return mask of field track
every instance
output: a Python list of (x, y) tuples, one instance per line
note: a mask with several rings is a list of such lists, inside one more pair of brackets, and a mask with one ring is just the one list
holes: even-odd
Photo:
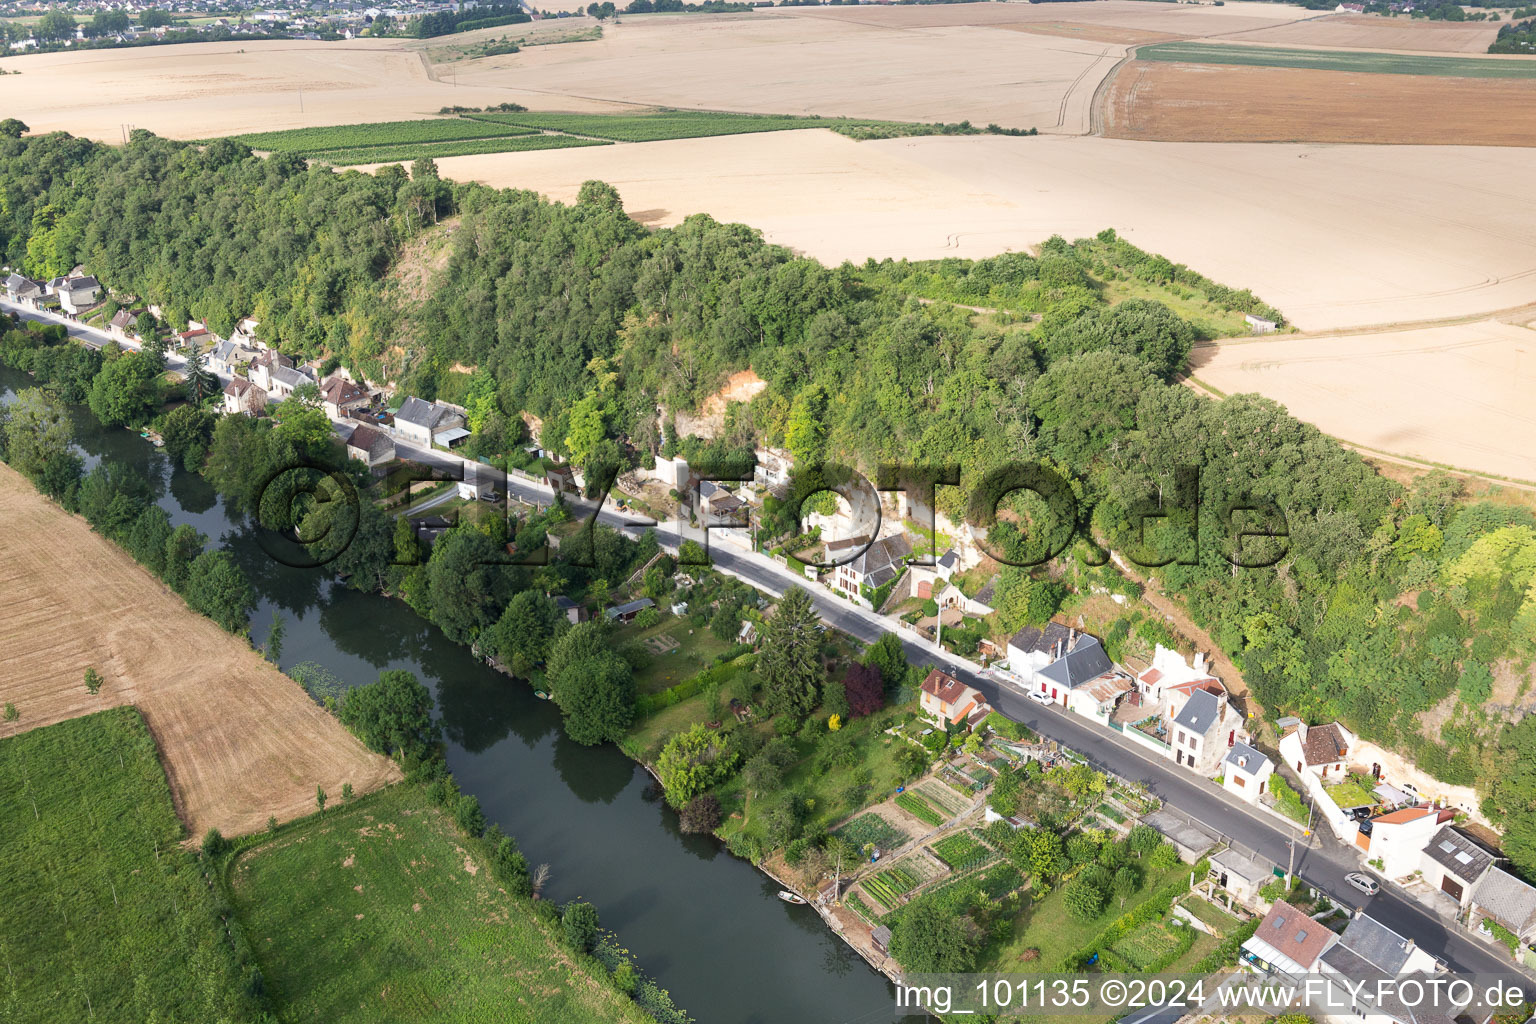
[[(0, 737), (123, 704), (138, 706), (157, 742), (179, 814), (195, 838), (211, 826), (233, 835), (263, 828), (270, 814), (284, 820), (313, 811), (317, 784), (337, 799), (345, 782), (361, 793), (400, 778), (393, 763), (368, 751), (297, 686), (239, 639), (186, 608), (181, 599), (109, 541), (42, 496), (18, 473), (0, 464), (0, 701), (15, 703), (20, 720), (0, 725)], [(82, 682), (84, 669), (94, 666), (106, 680), (98, 696), (89, 695)]]

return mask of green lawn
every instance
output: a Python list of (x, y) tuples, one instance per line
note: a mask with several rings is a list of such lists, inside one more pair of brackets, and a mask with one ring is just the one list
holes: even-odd
[(615, 644), (637, 643), (643, 646), (652, 640), (662, 642), (668, 637), (675, 642), (667, 653), (659, 653), (647, 648), (648, 663), (634, 674), (639, 693), (656, 693), (683, 682), (713, 664), (715, 657), (735, 646), (734, 640), (720, 641), (708, 627), (693, 627), (687, 617), (674, 617), (662, 605), (660, 621), (654, 626), (641, 628), (632, 624), (619, 628), (614, 635)]
[(1484, 57), (1429, 57), (1370, 52), (1328, 51), (1278, 47), (1188, 42), (1168, 42), (1138, 48), (1137, 59), (1156, 61), (1329, 70), (1361, 73), (1380, 73), (1479, 78), (1536, 78), (1536, 62)]
[[(1117, 900), (1111, 900), (1104, 914), (1092, 922), (1080, 922), (1067, 913), (1063, 887), (1057, 888), (1038, 904), (1026, 900), (1007, 941), (988, 950), (977, 971), (1022, 972), (1030, 973), (1055, 971), (1065, 957), (1086, 945), (1113, 920), (1134, 908), (1139, 900), (1146, 899), (1179, 875), (1188, 875), (1189, 865), (1177, 863), (1162, 873), (1149, 872), (1139, 893), (1121, 909)], [(1039, 957), (1031, 961), (1022, 961), (1019, 956), (1029, 948), (1039, 949)]]
[(1366, 786), (1352, 776), (1348, 781), (1332, 785), (1325, 785), (1325, 790), (1333, 801), (1342, 809), (1346, 810), (1356, 807), (1374, 805), (1377, 801)]
[(137, 709), (121, 707), (0, 740), (0, 964), (0, 1014), (6, 1021), (250, 1021), (259, 1010), (245, 994), (244, 978), (216, 915), (215, 899), (194, 857), (179, 848), (183, 833), (153, 741)]
[(1179, 930), (1178, 926), (1159, 921), (1148, 921), (1137, 927), (1114, 943), (1110, 949), (1138, 969), (1145, 970), (1179, 947), (1184, 937), (1181, 931), (1186, 933), (1194, 929)]
[(1240, 923), (1236, 917), (1198, 897), (1192, 896), (1185, 899), (1181, 905), (1200, 921), (1223, 935), (1227, 934), (1236, 929)]
[(531, 903), (506, 896), (492, 880), (487, 866), (465, 850), (455, 825), (417, 786), (402, 784), (282, 830), (276, 837), (239, 855), (228, 870), (236, 911), (259, 958), (268, 989), (284, 1008), (284, 1021), (370, 1024), (379, 1021), (483, 1022), (614, 1021), (640, 1023), (651, 1019), (607, 981), (593, 961), (574, 962), (553, 927), (534, 914)]

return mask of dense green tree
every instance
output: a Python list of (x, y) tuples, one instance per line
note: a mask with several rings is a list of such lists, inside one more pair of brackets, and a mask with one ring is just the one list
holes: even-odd
[(772, 714), (804, 716), (816, 707), (821, 676), (819, 623), (809, 594), (803, 587), (791, 586), (780, 601), (766, 627), (757, 664), (757, 672), (763, 686), (763, 705)]
[(702, 723), (696, 723), (692, 728), (674, 736), (666, 743), (657, 762), (657, 773), (663, 785), (667, 802), (680, 810), (696, 797), (726, 778), (739, 760), (739, 756), (721, 734), (706, 729)]
[(384, 754), (398, 754), (403, 760), (420, 759), (438, 742), (438, 728), (431, 715), (433, 701), (430, 692), (408, 670), (390, 670), (381, 673), (376, 682), (354, 688), (347, 693), (341, 707), (340, 720), (371, 749)]
[(207, 543), (207, 537), (188, 524), (181, 524), (171, 531), (166, 541), (164, 560), (163, 577), (168, 585), (178, 592), (184, 592), (188, 582), (191, 565), (202, 553)]
[(72, 452), (73, 426), (67, 409), (57, 398), (40, 389), (32, 388), (21, 391), (7, 409), (3, 425), (6, 457), (11, 466), (30, 478), (52, 497), (59, 498), (79, 476), (82, 461)]
[(158, 407), (161, 399), (159, 380), (160, 371), (151, 358), (142, 354), (130, 353), (108, 361), (96, 377), (87, 401), (93, 413), (106, 425), (136, 425), (147, 421)]
[(213, 619), (230, 632), (239, 633), (248, 629), (250, 611), (255, 607), (255, 596), (243, 571), (227, 551), (207, 551), (197, 556), (189, 565), (187, 579), (183, 593), (189, 606)]
[(482, 637), (481, 647), (493, 654), (501, 665), (516, 674), (524, 677), (544, 663), (558, 627), (565, 619), (552, 599), (535, 590), (526, 590), (514, 595), (498, 620)]
[(167, 414), (160, 432), (165, 443), (165, 453), (176, 463), (183, 464), (188, 470), (195, 471), (199, 469), (212, 437), (216, 417), (211, 413), (191, 405), (177, 406)]
[(958, 973), (973, 969), (979, 948), (979, 943), (964, 919), (935, 899), (917, 899), (904, 910), (892, 932), (890, 952), (907, 973)]
[(43, 40), (60, 41), (73, 37), (78, 23), (63, 9), (50, 9), (41, 16), (35, 24), (35, 30), (38, 37)]
[(552, 697), (562, 710), (567, 734), (578, 743), (592, 745), (621, 738), (634, 718), (636, 691), (631, 667), (613, 649), (606, 624), (598, 620), (591, 620), (573, 627), (556, 640), (549, 651), (547, 676), (552, 687)]

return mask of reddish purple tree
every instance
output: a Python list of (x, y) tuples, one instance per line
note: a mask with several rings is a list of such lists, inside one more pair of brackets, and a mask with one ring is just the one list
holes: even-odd
[(851, 666), (844, 679), (845, 692), (851, 716), (862, 716), (870, 714), (883, 707), (884, 691), (882, 677), (878, 669), (856, 663)]

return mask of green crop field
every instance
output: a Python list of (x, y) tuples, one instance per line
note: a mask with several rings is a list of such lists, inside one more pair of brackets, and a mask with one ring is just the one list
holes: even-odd
[(960, 832), (949, 835), (931, 846), (932, 851), (956, 872), (968, 871), (989, 861), (994, 855), (990, 848), (980, 842), (968, 832)]
[(474, 120), (484, 123), (559, 131), (623, 142), (644, 142), (800, 129), (821, 128), (857, 135), (884, 133), (906, 134), (931, 132), (931, 126), (901, 122), (840, 118), (822, 118), (685, 111), (630, 115), (540, 113), (501, 113), (468, 115)]
[(489, 868), (465, 851), (454, 823), (417, 786), (400, 785), (310, 819), (239, 855), (230, 869), (231, 890), (245, 933), (258, 953), (267, 987), (284, 1010), (284, 1020), (369, 1024), (380, 1021), (482, 1022), (614, 1021), (639, 1023), (649, 1019), (631, 1000), (573, 960), (552, 927), (535, 914), (529, 902), (506, 896), (490, 876)]
[(307, 155), (316, 152), (376, 146), (393, 146), (528, 134), (530, 130), (521, 131), (507, 125), (456, 117), (305, 128), (235, 135), (230, 138), (258, 150), (294, 152)]
[(258, 1013), (215, 911), (215, 899), (196, 860), (178, 846), (183, 834), (153, 742), (137, 709), (121, 707), (0, 740), (0, 954), (0, 1017), (8, 1021), (250, 1021)]
[(421, 157), (442, 158), (456, 156), (609, 145), (606, 141), (530, 132), (526, 134), (495, 138), (396, 146), (374, 146), (348, 149), (316, 151), (305, 154), (310, 158), (337, 166), (393, 162), (409, 162)]
[(935, 826), (942, 824), (945, 820), (945, 816), (917, 793), (909, 790), (896, 796), (895, 801), (896, 805), (927, 824)]
[(1536, 78), (1536, 61), (1470, 57), (1426, 57), (1384, 53), (1331, 51), (1212, 43), (1170, 42), (1141, 47), (1135, 52), (1138, 60), (1342, 71), (1353, 72), (1479, 78)]

